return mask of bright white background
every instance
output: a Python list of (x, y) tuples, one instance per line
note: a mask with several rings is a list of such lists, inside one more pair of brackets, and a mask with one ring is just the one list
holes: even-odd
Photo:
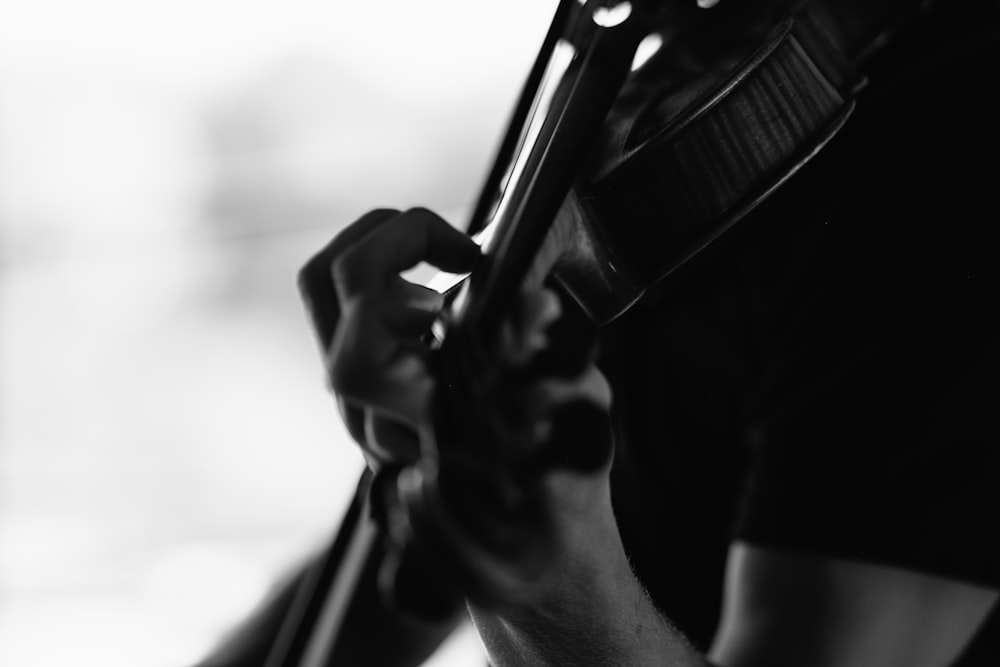
[[(464, 220), (518, 89), (551, 16), (554, 0), (280, 0), (5, 0), (0, 6), (0, 665), (7, 667), (182, 667), (190, 663), (257, 602), (274, 580), (332, 534), (362, 464), (324, 388), (320, 359), (294, 288), (295, 272), (339, 227), (373, 206), (431, 205), (459, 225)], [(465, 632), (434, 664), (477, 664), (478, 642)]]

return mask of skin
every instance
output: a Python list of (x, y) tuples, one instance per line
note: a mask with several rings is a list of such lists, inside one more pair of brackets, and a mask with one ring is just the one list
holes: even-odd
[(938, 667), (953, 663), (998, 599), (997, 591), (970, 583), (869, 563), (780, 552), (738, 542), (730, 548), (723, 619), (709, 655), (716, 664), (742, 667), (798, 665), (807, 664), (821, 667), (895, 665), (917, 667)]
[[(510, 605), (484, 605), (470, 599), (469, 612), (493, 665), (719, 665), (737, 667), (809, 665), (815, 667), (882, 666), (941, 667), (956, 657), (996, 602), (997, 590), (878, 565), (784, 552), (740, 543), (731, 546), (722, 625), (708, 656), (699, 655), (650, 601), (628, 563), (611, 507), (609, 475), (613, 454), (598, 466), (587, 470), (551, 469), (537, 481), (553, 542), (542, 577), (529, 590), (517, 590)], [(435, 383), (420, 339), (442, 304), (439, 294), (405, 282), (398, 274), (423, 260), (451, 273), (472, 270), (479, 258), (479, 250), (466, 236), (426, 209), (372, 211), (344, 230), (302, 272), (302, 289), (326, 353), (331, 386), (348, 426), (373, 467), (416, 461), (429, 421), (429, 399)], [(581, 400), (606, 413), (612, 401), (608, 384), (593, 365), (585, 362), (574, 377), (534, 376), (519, 388), (533, 398), (528, 409), (509, 410), (492, 418), (516, 420), (503, 430), (524, 439), (514, 444), (527, 451), (548, 446), (560, 408)], [(528, 291), (515, 308), (500, 338), (494, 362), (500, 378), (526, 367), (550, 345), (546, 332), (559, 316), (558, 299), (548, 291)], [(517, 555), (492, 554), (502, 568), (506, 557), (515, 569)], [(482, 569), (481, 577), (498, 576), (496, 570)]]

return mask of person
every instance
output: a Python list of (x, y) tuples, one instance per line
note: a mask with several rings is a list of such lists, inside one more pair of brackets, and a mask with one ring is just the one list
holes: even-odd
[[(530, 402), (495, 393), (502, 415), (527, 448), (549, 446), (552, 439), (593, 437), (560, 421), (561, 410), (580, 401), (608, 417), (614, 437), (599, 462), (550, 470), (539, 480), (541, 503), (551, 522), (549, 560), (530, 596), (495, 608), (470, 599), (467, 606), (491, 665), (637, 665), (960, 667), (1000, 664), (1000, 549), (994, 508), (1000, 507), (1000, 460), (995, 413), (1000, 356), (995, 309), (998, 292), (994, 203), (1000, 135), (991, 91), (1000, 59), (1000, 8), (992, 1), (932, 3), (917, 20), (866, 63), (868, 85), (858, 93), (858, 109), (829, 144), (734, 229), (689, 261), (618, 319), (596, 332), (597, 348), (576, 344), (569, 367), (535, 362), (575, 339), (576, 313), (556, 290), (525, 293), (505, 327), (495, 372)], [(427, 210), (373, 210), (342, 232), (305, 267), (302, 286), (325, 349), (339, 403), (373, 468), (420, 456), (395, 425), (425, 421), (433, 378), (418, 340), (441, 305), (440, 298), (398, 280), (397, 272), (423, 259), (448, 271), (471, 270), (480, 253), (467, 237)], [(373, 610), (347, 625), (350, 644), (331, 664), (420, 664), (459, 617), (416, 631)], [(258, 665), (292, 587), (204, 665)], [(371, 636), (399, 636), (400, 641), (370, 641)]]

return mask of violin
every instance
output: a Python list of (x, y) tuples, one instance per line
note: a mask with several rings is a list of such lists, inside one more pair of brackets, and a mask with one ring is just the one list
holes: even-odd
[[(360, 576), (375, 567), (387, 598), (405, 613), (431, 621), (446, 619), (468, 598), (487, 608), (518, 602), (536, 581), (546, 557), (545, 521), (535, 519), (530, 480), (561, 466), (592, 467), (601, 453), (551, 451), (532, 458), (491, 446), (477, 418), (483, 400), (469, 379), (487, 365), (498, 328), (521, 288), (553, 282), (598, 327), (612, 322), (657, 285), (744, 218), (817, 154), (845, 124), (865, 83), (864, 63), (922, 10), (924, 2), (897, 0), (763, 0), (757, 3), (727, 2), (701, 8), (692, 1), (561, 0), (522, 92), (466, 231), (481, 240), (485, 259), (475, 271), (446, 287), (447, 307), (428, 338), (436, 378), (432, 432), (418, 464), (377, 476), (367, 469), (330, 550), (303, 581), (267, 661), (267, 667), (316, 667), (329, 663)], [(519, 568), (495, 566), (485, 545), (512, 538), (484, 532), (475, 515), (484, 506), (500, 507), (521, 532), (507, 546), (517, 551)], [(486, 569), (495, 574), (486, 585), (473, 573)]]

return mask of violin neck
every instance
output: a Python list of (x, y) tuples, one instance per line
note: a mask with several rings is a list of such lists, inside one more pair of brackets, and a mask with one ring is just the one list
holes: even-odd
[(366, 468), (362, 473), (354, 495), (338, 527), (335, 539), (319, 560), (311, 565), (297, 589), (288, 612), (268, 655), (264, 667), (324, 667), (328, 664), (358, 585), (365, 568), (380, 546), (380, 529), (372, 516), (371, 507), (372, 471)]

